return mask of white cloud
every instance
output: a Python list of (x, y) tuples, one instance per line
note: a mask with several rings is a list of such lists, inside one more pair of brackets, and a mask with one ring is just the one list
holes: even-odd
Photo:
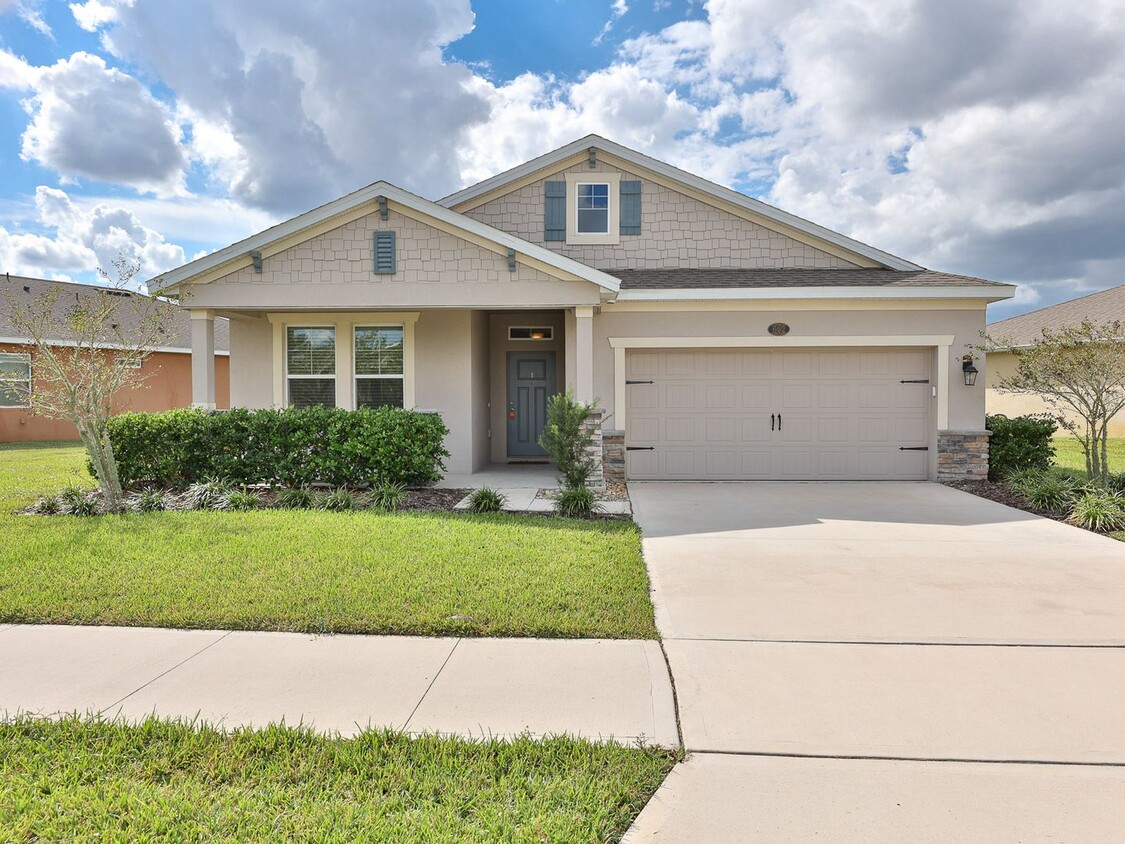
[(604, 39), (612, 29), (616, 21), (625, 15), (628, 11), (628, 5), (627, 0), (612, 0), (611, 7), (611, 16), (606, 22), (592, 42), (594, 46), (601, 44)]
[(164, 237), (141, 223), (129, 210), (106, 203), (100, 203), (88, 208), (81, 208), (62, 190), (40, 185), (35, 194), (35, 226), (50, 234), (18, 232), (0, 226), (0, 270), (16, 274), (56, 278), (112, 267), (112, 261), (123, 255), (129, 262), (139, 262), (142, 268), (138, 278), (146, 278), (185, 263), (184, 250), (179, 246), (165, 242)]
[(134, 78), (106, 65), (103, 59), (81, 51), (46, 67), (35, 67), (9, 53), (0, 51), (0, 85), (32, 92), (22, 103), (32, 119), (23, 134), (21, 157), (55, 170), (66, 179), (81, 177), (167, 193), (179, 192), (184, 161), (179, 141), (179, 130), (164, 106)]
[(14, 14), (22, 20), (29, 26), (47, 38), (53, 39), (53, 33), (49, 26), (42, 17), (39, 0), (0, 0), (0, 15), (7, 14)]

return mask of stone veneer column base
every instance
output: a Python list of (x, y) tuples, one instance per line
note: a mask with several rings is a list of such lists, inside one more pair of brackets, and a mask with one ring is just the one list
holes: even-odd
[(605, 412), (602, 408), (591, 412), (585, 424), (587, 429), (593, 434), (593, 441), (587, 451), (594, 462), (595, 467), (587, 482), (587, 486), (598, 491), (605, 490), (606, 480), (604, 476), (603, 433), (601, 427)]
[(606, 483), (625, 483), (625, 431), (611, 430), (603, 430), (602, 435), (603, 465), (603, 475)]
[(938, 480), (977, 479), (984, 480), (988, 477), (990, 431), (938, 431), (938, 457), (937, 474)]

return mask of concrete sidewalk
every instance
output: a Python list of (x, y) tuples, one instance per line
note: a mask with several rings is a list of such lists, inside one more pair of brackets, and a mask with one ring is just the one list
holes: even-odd
[(174, 630), (143, 628), (18, 625), (0, 627), (0, 712), (68, 713), (100, 712), (133, 720), (152, 715), (203, 719), (226, 727), (305, 723), (323, 731), (351, 735), (368, 726), (473, 737), (564, 734), (593, 739), (675, 746), (678, 739), (671, 684), (658, 642), (649, 641), (497, 639), (475, 639)]

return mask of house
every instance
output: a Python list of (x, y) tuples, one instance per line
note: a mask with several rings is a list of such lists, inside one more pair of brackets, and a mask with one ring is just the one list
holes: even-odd
[[(11, 302), (25, 298), (35, 301), (54, 291), (57, 296), (55, 307), (60, 313), (78, 297), (89, 295), (93, 287), (74, 283), (6, 275), (0, 278), (0, 442), (76, 440), (79, 434), (71, 423), (33, 414), (28, 397), (35, 389), (35, 350), (27, 338), (11, 322)], [(167, 340), (143, 359), (132, 363), (140, 368), (144, 380), (139, 389), (129, 391), (116, 402), (116, 410), (158, 411), (191, 405), (191, 321), (187, 311), (179, 311), (167, 332)], [(216, 407), (229, 407), (227, 335), (227, 320), (217, 320), (215, 324), (216, 338), (214, 345)], [(131, 317), (128, 309), (120, 309), (123, 319)], [(66, 338), (57, 338), (60, 345), (67, 345)]]
[(326, 403), (348, 408), (386, 404), (441, 412), (449, 428), (450, 473), (467, 474), (498, 463), (543, 459), (537, 443), (548, 396), (566, 387), (599, 407), (607, 479), (923, 479), (985, 472), (984, 387), (963, 384), (962, 356), (984, 327), (986, 304), (1013, 296), (1014, 287), (980, 279), (934, 272), (592, 134), (435, 202), (381, 181), (153, 279), (156, 290), (191, 293), (197, 404), (215, 403), (212, 326), (218, 317), (230, 318), (232, 404), (251, 408)]
[[(1085, 319), (1099, 325), (1119, 321), (1125, 325), (1125, 284), (1113, 288), (1084, 296), (993, 323), (988, 326), (989, 337), (1011, 348), (1029, 345), (1041, 337), (1044, 330), (1055, 331), (1080, 325)], [(1016, 353), (998, 351), (987, 353), (986, 407), (988, 414), (1001, 414), (1011, 417), (1033, 414), (1054, 413), (1038, 395), (1000, 392), (997, 388), (1000, 380), (1015, 373), (1017, 362)], [(1108, 435), (1112, 437), (1125, 437), (1125, 414), (1119, 414), (1110, 421)], [(1083, 422), (1072, 414), (1071, 418), (1081, 426)]]

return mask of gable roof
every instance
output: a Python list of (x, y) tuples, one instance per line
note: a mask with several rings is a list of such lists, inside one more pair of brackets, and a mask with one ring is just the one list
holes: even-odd
[[(29, 300), (40, 297), (52, 292), (58, 293), (53, 308), (53, 313), (60, 322), (65, 316), (66, 311), (76, 300), (91, 296), (96, 290), (114, 289), (100, 286), (10, 275), (6, 274), (0, 281), (0, 288), (18, 301), (25, 297)], [(191, 352), (191, 321), (189, 313), (184, 309), (177, 307), (174, 315), (166, 329), (164, 341), (152, 351), (180, 352)], [(7, 295), (0, 295), (0, 343), (29, 343), (29, 338), (20, 333), (12, 321), (11, 304)], [(229, 324), (227, 319), (215, 319), (215, 349), (226, 352), (229, 348)], [(123, 333), (130, 334), (130, 323), (137, 319), (137, 314), (132, 308), (118, 308), (118, 316), (123, 322)], [(138, 296), (142, 294), (126, 291), (114, 291), (129, 296)], [(65, 344), (68, 338), (51, 338)]]
[(921, 266), (781, 210), (761, 201), (615, 143), (595, 134), (591, 134), (504, 172), (442, 198), (438, 203), (448, 208), (457, 208), (481, 197), (498, 191), (507, 185), (537, 173), (554, 168), (560, 164), (591, 149), (604, 152), (617, 158), (741, 208), (756, 215), (853, 253), (888, 269), (903, 271), (923, 270)]
[(1125, 324), (1125, 283), (1103, 291), (1097, 292), (993, 323), (988, 326), (989, 334), (998, 339), (1016, 346), (1029, 345), (1041, 337), (1044, 329), (1055, 330), (1076, 326), (1086, 319), (1098, 324), (1102, 324), (1119, 321)]
[(416, 195), (385, 181), (378, 181), (366, 187), (293, 218), (180, 267), (157, 276), (149, 282), (150, 290), (165, 292), (204, 273), (230, 265), (230, 273), (249, 264), (251, 251), (266, 251), (273, 244), (286, 240), (366, 206), (377, 209), (379, 196), (445, 225), (493, 243), (500, 247), (515, 250), (518, 260), (521, 255), (553, 268), (567, 276), (590, 282), (611, 293), (617, 293), (619, 281), (613, 276), (512, 235)]

